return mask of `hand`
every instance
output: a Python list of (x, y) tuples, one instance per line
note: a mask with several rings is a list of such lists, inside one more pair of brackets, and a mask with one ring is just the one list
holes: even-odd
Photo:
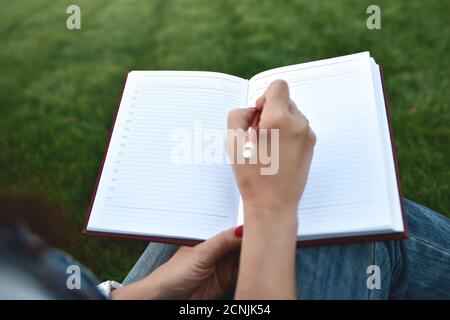
[[(279, 138), (274, 145), (271, 145), (272, 153), (278, 148), (278, 158), (271, 161), (279, 161), (278, 172), (271, 175), (261, 175), (261, 165), (238, 164), (234, 161), (233, 169), (245, 207), (255, 207), (275, 212), (279, 212), (287, 208), (296, 209), (305, 186), (315, 144), (316, 138), (308, 123), (289, 96), (289, 89), (287, 83), (281, 80), (273, 81), (264, 94), (256, 101), (256, 109), (261, 111), (259, 129), (267, 129), (270, 135), (271, 129), (279, 129)], [(228, 116), (228, 129), (248, 129), (255, 110), (249, 109), (237, 109), (230, 112)], [(236, 139), (232, 139), (229, 150), (239, 144)], [(272, 139), (262, 140), (258, 139), (258, 149), (262, 148), (261, 144)]]
[(172, 258), (144, 279), (114, 291), (112, 295), (112, 299), (214, 299), (222, 297), (232, 285), (236, 282), (238, 269), (239, 251), (242, 233), (235, 232), (236, 228), (231, 228), (193, 247), (181, 247)]
[[(236, 299), (292, 299), (296, 298), (295, 258), (297, 235), (297, 207), (305, 186), (315, 144), (316, 138), (307, 121), (290, 98), (287, 82), (279, 80), (270, 84), (264, 95), (257, 100), (256, 109), (261, 111), (259, 126), (259, 130), (268, 129), (268, 135), (265, 139), (261, 134), (257, 139), (257, 151), (270, 140), (270, 154), (273, 161), (279, 161), (277, 171), (270, 175), (263, 175), (261, 161), (255, 161), (256, 164), (239, 164), (234, 156), (238, 152), (242, 152), (242, 145), (234, 135), (228, 138), (228, 150), (236, 151), (230, 153), (234, 172), (243, 201), (244, 209), (245, 231), (241, 252), (239, 276), (236, 292)], [(255, 110), (247, 109), (237, 109), (228, 114), (228, 128), (247, 130), (252, 120)], [(278, 129), (279, 139), (275, 139), (277, 132), (271, 129)]]

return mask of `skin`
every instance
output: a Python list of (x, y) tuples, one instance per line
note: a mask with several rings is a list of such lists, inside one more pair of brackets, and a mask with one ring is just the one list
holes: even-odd
[[(194, 247), (183, 247), (168, 261), (143, 280), (113, 291), (111, 298), (116, 299), (213, 299), (222, 297), (237, 281), (235, 299), (296, 299), (295, 259), (297, 230), (297, 208), (305, 186), (312, 158), (316, 137), (305, 119), (289, 96), (289, 89), (287, 83), (281, 80), (273, 81), (264, 94), (256, 101), (256, 108), (261, 111), (259, 129), (279, 129), (279, 171), (273, 175), (260, 175), (260, 163), (252, 164), (233, 164), (233, 171), (244, 203), (245, 231), (242, 238), (236, 235), (233, 229), (229, 229)], [(234, 109), (228, 116), (228, 129), (248, 129), (256, 109)], [(238, 148), (243, 143), (234, 138), (228, 140), (228, 148)]]
[(172, 258), (144, 279), (112, 291), (111, 299), (214, 299), (222, 297), (226, 292), (236, 281), (239, 262), (239, 249), (241, 245), (241, 237), (236, 236), (233, 228), (224, 231), (202, 243), (192, 247), (181, 247)]

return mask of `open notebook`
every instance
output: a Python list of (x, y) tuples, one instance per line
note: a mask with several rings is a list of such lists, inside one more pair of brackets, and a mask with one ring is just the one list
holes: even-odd
[[(222, 73), (189, 71), (133, 71), (128, 74), (124, 89), (86, 219), (84, 231), (93, 234), (112, 235), (172, 243), (192, 244), (205, 239), (229, 227), (244, 223), (239, 192), (229, 163), (202, 163), (202, 152), (208, 149), (207, 132), (221, 130), (225, 133), (227, 114), (233, 108), (251, 106), (272, 80), (283, 79), (288, 82), (292, 98), (308, 119), (317, 137), (309, 178), (298, 208), (299, 226), (298, 233), (299, 245), (309, 245), (395, 239), (407, 237), (392, 134), (384, 92), (381, 70), (367, 52), (273, 69), (258, 74), (248, 80)], [(178, 142), (175, 131), (191, 134), (191, 163), (174, 161), (174, 149)]]

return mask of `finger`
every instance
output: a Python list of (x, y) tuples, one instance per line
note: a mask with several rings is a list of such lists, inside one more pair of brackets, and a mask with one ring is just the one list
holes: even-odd
[(257, 99), (255, 103), (255, 107), (256, 109), (261, 111), (264, 105), (265, 99), (265, 95), (260, 96), (258, 99)]
[(246, 132), (251, 124), (256, 108), (248, 108), (246, 109), (234, 109), (228, 113), (228, 122), (227, 126), (228, 128), (226, 146), (228, 155), (232, 163), (245, 163), (243, 156), (243, 148), (247, 138)]
[(305, 122), (308, 126), (309, 125), (309, 121), (302, 111), (299, 109), (293, 100), (290, 100), (290, 105), (289, 109), (291, 114)]
[(241, 244), (242, 239), (238, 232), (236, 232), (236, 228), (231, 228), (223, 231), (209, 239), (197, 245), (196, 249), (200, 251), (207, 263), (211, 263), (212, 264), (229, 253), (239, 248)]
[(296, 116), (301, 116), (301, 113), (296, 104), (293, 100), (290, 100), (289, 107), (289, 109), (290, 113)]
[(222, 287), (228, 287), (232, 284), (236, 283), (238, 275), (239, 268), (240, 252), (237, 250), (227, 255), (223, 260), (220, 260), (224, 262), (218, 265), (218, 274), (220, 274), (222, 279), (221, 284), (222, 282)]
[(292, 114), (292, 106), (290, 105), (291, 101), (289, 97), (289, 91), (288, 84), (283, 80), (276, 80), (271, 83), (267, 89), (264, 94), (264, 106), (263, 104), (260, 120), (260, 128), (270, 129), (273, 128), (278, 128), (285, 125), (286, 121), (286, 117)]
[(265, 105), (269, 106), (273, 102), (279, 102), (286, 106), (287, 107), (290, 100), (289, 97), (289, 88), (287, 82), (283, 80), (274, 80), (269, 86), (266, 91), (264, 95), (265, 97)]
[(240, 129), (247, 130), (248, 128), (251, 124), (255, 110), (255, 108), (242, 108), (240, 109), (235, 109), (229, 112), (228, 114), (228, 118), (227, 125), (228, 129)]

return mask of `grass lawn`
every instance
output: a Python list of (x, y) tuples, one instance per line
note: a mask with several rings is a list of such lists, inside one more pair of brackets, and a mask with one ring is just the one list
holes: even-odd
[[(125, 72), (134, 69), (180, 69), (220, 71), (247, 78), (260, 71), (271, 68), (368, 50), (383, 67), (393, 116), (393, 125), (397, 144), (403, 191), (407, 197), (449, 216), (450, 172), (449, 160), (450, 112), (449, 108), (450, 28), (448, 21), (450, 2), (437, 0), (376, 1), (382, 12), (382, 30), (366, 29), (366, 8), (375, 1), (328, 1), (194, 0), (102, 1), (1, 0), (0, 29), (0, 189), (20, 193), (37, 193), (59, 206), (77, 230), (81, 230), (91, 192), (97, 173)], [(90, 237), (77, 232), (74, 240), (66, 249), (92, 269), (100, 278), (121, 280), (145, 246), (144, 242)], [(74, 2), (81, 6), (82, 31), (69, 31), (66, 27), (66, 7)]]

